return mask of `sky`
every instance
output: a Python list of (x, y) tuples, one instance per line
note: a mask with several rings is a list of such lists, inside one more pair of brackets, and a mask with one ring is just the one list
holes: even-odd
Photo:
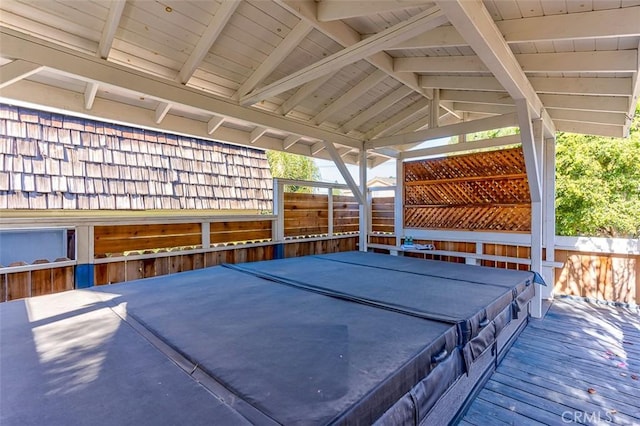
[[(315, 162), (319, 169), (321, 174), (321, 180), (325, 182), (332, 182), (345, 183), (344, 179), (339, 171), (332, 161), (319, 159), (315, 159)], [(396, 177), (396, 162), (394, 159), (390, 159), (382, 164), (367, 171), (367, 180), (371, 180), (375, 177), (381, 177), (385, 178), (392, 177)], [(442, 145), (448, 142), (449, 138), (439, 139), (424, 142), (413, 149), (418, 149)], [(347, 167), (355, 181), (359, 184), (359, 166), (347, 164)]]

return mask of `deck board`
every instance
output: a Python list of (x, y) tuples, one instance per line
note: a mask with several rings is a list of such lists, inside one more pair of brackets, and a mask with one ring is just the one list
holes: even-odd
[(485, 425), (490, 418), (497, 424), (565, 424), (570, 423), (640, 425), (640, 317), (637, 310), (592, 304), (572, 299), (556, 299), (543, 319), (532, 319), (490, 379), (478, 394), (459, 424)]

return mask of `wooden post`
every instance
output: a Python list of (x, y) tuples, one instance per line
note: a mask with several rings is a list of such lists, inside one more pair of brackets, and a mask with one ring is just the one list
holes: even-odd
[(75, 278), (75, 288), (86, 288), (94, 285), (94, 227), (91, 225), (84, 225), (75, 227), (76, 239), (76, 260), (77, 262)]
[(333, 236), (334, 223), (333, 200), (333, 188), (329, 187), (328, 189), (327, 187), (328, 195), (328, 236), (331, 237)]
[[(403, 196), (404, 178), (403, 159), (396, 159), (396, 184), (394, 202), (394, 223), (395, 245), (399, 247), (402, 243), (403, 229)], [(398, 251), (392, 251), (391, 254), (397, 255)]]
[[(544, 149), (543, 176), (543, 207), (544, 211), (543, 232), (543, 244), (546, 249), (545, 258), (546, 262), (555, 262), (555, 236), (556, 230), (555, 223), (556, 219), (555, 214), (555, 158), (556, 154), (555, 149), (555, 138), (550, 138), (545, 140)], [(547, 286), (542, 289), (542, 297), (546, 299), (552, 298), (555, 281), (555, 268), (552, 266), (545, 266), (542, 270), (542, 274)]]
[[(542, 258), (543, 218), (542, 197), (535, 198), (532, 193), (531, 230), (531, 271), (542, 273)], [(532, 128), (533, 140), (533, 156), (538, 159), (542, 158), (543, 129), (541, 120), (534, 120)], [(531, 315), (535, 318), (540, 318), (542, 315), (542, 289), (540, 285), (536, 285), (536, 294), (531, 303)], [(527, 167), (534, 166), (538, 169), (531, 172), (527, 171), (529, 179), (536, 177), (541, 175), (542, 162), (533, 161), (527, 163)]]
[(202, 248), (209, 248), (211, 247), (210, 238), (210, 222), (204, 221), (202, 222), (201, 223), (201, 242)]
[(368, 192), (367, 187), (367, 149), (361, 149), (359, 155), (359, 162), (360, 194), (363, 196), (359, 198), (360, 203), (359, 210), (359, 250), (367, 252), (368, 225), (368, 213), (369, 211), (366, 196)]

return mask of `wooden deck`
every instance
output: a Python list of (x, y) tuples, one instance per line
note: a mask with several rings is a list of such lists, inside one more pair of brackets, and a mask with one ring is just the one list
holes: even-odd
[(634, 310), (597, 305), (566, 299), (555, 300), (543, 319), (532, 319), (490, 379), (475, 399), (459, 424), (480, 426), (510, 424), (519, 425), (542, 424), (560, 425), (574, 423), (640, 425), (640, 316)]

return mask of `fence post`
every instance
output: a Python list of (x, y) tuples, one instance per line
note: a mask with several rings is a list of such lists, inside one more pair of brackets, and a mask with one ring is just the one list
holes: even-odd
[(272, 228), (272, 238), (275, 251), (273, 256), (277, 259), (284, 258), (284, 184), (276, 178), (273, 181), (273, 189), (274, 193), (273, 198), (273, 213), (276, 217), (276, 219), (273, 223)]
[(209, 248), (211, 247), (210, 238), (210, 222), (206, 221), (202, 221), (204, 222), (201, 222), (201, 242), (202, 248)]
[(94, 227), (91, 225), (85, 225), (81, 226), (77, 226), (75, 230), (76, 236), (76, 261), (77, 261), (75, 277), (75, 288), (86, 288), (94, 285)]
[(329, 186), (328, 191), (328, 236), (331, 237), (333, 236), (334, 228), (334, 223), (333, 200), (333, 188)]

